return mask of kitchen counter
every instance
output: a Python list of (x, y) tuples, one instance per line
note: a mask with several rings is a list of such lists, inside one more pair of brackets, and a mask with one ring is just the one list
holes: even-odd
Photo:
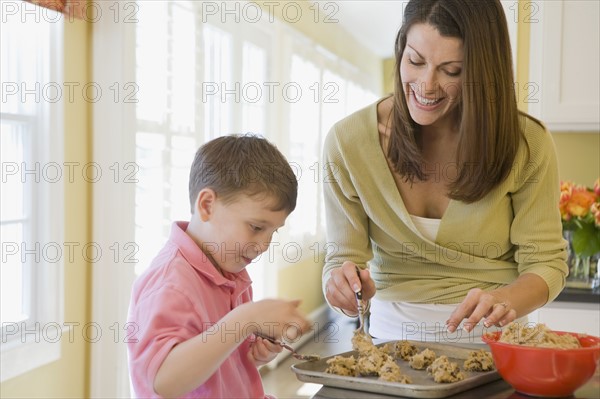
[[(371, 393), (330, 387), (321, 385), (307, 384), (301, 381), (297, 377), (289, 368), (299, 361), (290, 356), (280, 362), (279, 366), (273, 369), (262, 367), (264, 391), (281, 398), (310, 397), (314, 399), (329, 398), (342, 398), (357, 399), (374, 398), (389, 399), (394, 397), (383, 395), (377, 396)], [(354, 320), (332, 312), (331, 323), (305, 345), (301, 348), (304, 353), (317, 353), (323, 356), (330, 356), (351, 350), (351, 343), (352, 333), (356, 327)], [(583, 320), (596, 325), (600, 324), (597, 319), (600, 314), (600, 304), (575, 302), (569, 302), (586, 297), (598, 298), (598, 292), (593, 293), (589, 290), (577, 290), (567, 289), (560, 295), (569, 294), (565, 302), (553, 302), (559, 306), (567, 306), (576, 305), (577, 309), (547, 309), (548, 312), (564, 311), (558, 315), (560, 320), (570, 319), (566, 322), (570, 328), (556, 327), (560, 330), (579, 330), (574, 321)], [(532, 398), (517, 393), (502, 379), (495, 381), (450, 397), (450, 399), (463, 398), (483, 399), (481, 398), (503, 399), (518, 398), (523, 399)], [(600, 399), (600, 366), (594, 377), (570, 398), (592, 398)], [(581, 310), (580, 307), (593, 307), (593, 310)], [(588, 331), (583, 326), (580, 331)], [(600, 337), (600, 334), (592, 333)]]
[[(501, 379), (452, 396), (447, 397), (447, 399), (469, 398), (478, 399), (484, 398), (489, 399), (532, 399), (533, 397), (517, 393), (510, 385)], [(392, 396), (356, 391), (345, 389), (328, 387), (324, 386), (311, 398), (316, 399), (363, 399), (367, 397), (370, 399), (390, 399)], [(572, 396), (568, 398), (600, 399), (600, 367), (598, 367), (594, 376)]]
[(555, 300), (555, 301), (560, 302), (570, 302), (593, 303), (600, 303), (600, 287), (598, 287), (593, 290), (589, 289), (580, 289), (565, 287), (563, 290)]

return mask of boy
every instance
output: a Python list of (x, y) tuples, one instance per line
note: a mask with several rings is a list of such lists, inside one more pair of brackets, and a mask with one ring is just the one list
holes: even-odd
[(252, 135), (220, 137), (205, 144), (197, 151), (190, 173), (189, 192), (192, 216), (189, 222), (175, 222), (172, 227), (170, 239), (154, 260), (149, 268), (134, 284), (128, 319), (139, 328), (136, 342), (128, 343), (130, 373), (136, 397), (203, 397), (220, 398), (265, 397), (257, 366), (272, 360), (282, 347), (253, 336), (254, 332), (261, 331), (274, 337), (294, 338), (308, 329), (308, 322), (298, 310), (299, 301), (267, 300), (252, 302), (251, 282), (245, 269), (252, 260), (267, 250), (273, 234), (295, 208), (297, 195), (297, 180), (284, 156), (266, 140)]

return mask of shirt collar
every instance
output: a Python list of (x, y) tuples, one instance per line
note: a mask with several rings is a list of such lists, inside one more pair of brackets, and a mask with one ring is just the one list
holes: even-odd
[(189, 222), (181, 221), (177, 221), (172, 224), (170, 236), (169, 240), (177, 247), (183, 256), (188, 262), (192, 266), (216, 285), (222, 285), (240, 289), (246, 289), (252, 282), (246, 270), (245, 269), (238, 273), (234, 273), (224, 272), (224, 275), (220, 273), (216, 266), (212, 263), (208, 256), (204, 253), (196, 243), (186, 232)]

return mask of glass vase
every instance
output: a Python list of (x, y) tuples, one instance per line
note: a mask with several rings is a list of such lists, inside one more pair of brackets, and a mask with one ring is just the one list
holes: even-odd
[(572, 231), (567, 230), (563, 231), (563, 236), (568, 242), (567, 250), (568, 254), (567, 264), (569, 268), (569, 274), (567, 278), (567, 287), (578, 288), (594, 289), (600, 286), (600, 270), (599, 266), (600, 260), (600, 252), (590, 256), (582, 256), (578, 254), (573, 250), (572, 241)]
[(592, 256), (582, 256), (575, 254), (573, 258), (573, 263), (571, 269), (571, 279), (574, 280), (586, 283), (590, 280), (590, 268), (591, 264)]

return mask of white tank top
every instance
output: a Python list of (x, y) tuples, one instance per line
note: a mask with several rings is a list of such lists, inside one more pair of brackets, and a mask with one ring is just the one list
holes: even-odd
[[(481, 339), (482, 333), (498, 331), (498, 327), (485, 328), (482, 321), (469, 333), (462, 329), (462, 322), (454, 333), (448, 333), (446, 326), (446, 322), (457, 305), (453, 304), (433, 304), (381, 301), (375, 297), (371, 299), (369, 330), (370, 335), (379, 340), (406, 340), (455, 343), (482, 343)], [(434, 242), (440, 226), (441, 219), (431, 219), (411, 215), (411, 219), (419, 232), (427, 239)], [(518, 322), (527, 322), (527, 317), (522, 317)]]
[(433, 219), (410, 215), (412, 221), (415, 226), (420, 233), (427, 239), (434, 242), (438, 232), (441, 220), (442, 219)]

